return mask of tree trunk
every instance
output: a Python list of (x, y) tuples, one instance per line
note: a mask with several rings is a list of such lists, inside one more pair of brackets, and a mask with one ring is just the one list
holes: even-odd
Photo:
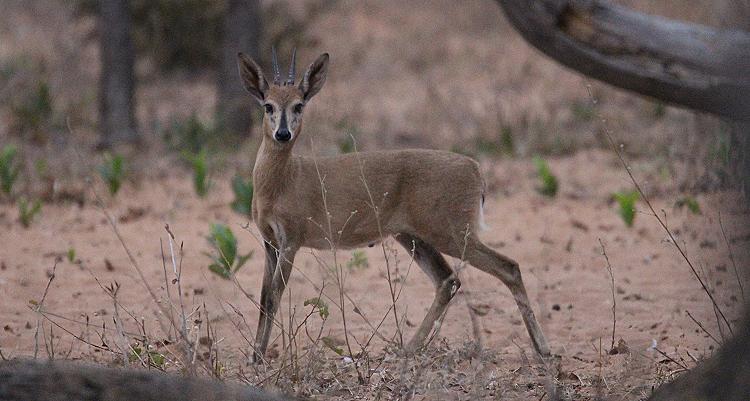
[(221, 56), (217, 79), (218, 100), (217, 107), (217, 122), (225, 133), (236, 138), (245, 138), (250, 134), (252, 122), (250, 99), (240, 83), (237, 66), (237, 53), (241, 51), (250, 55), (257, 60), (259, 56), (259, 46), (262, 29), (261, 13), (259, 0), (226, 0), (227, 4), (224, 17)]
[(583, 0), (497, 0), (510, 22), (529, 43), (551, 58), (572, 69), (604, 82), (676, 105), (737, 120), (750, 121), (750, 33), (739, 30), (722, 30), (639, 13), (603, 1)]
[(134, 51), (130, 35), (131, 25), (131, 18), (127, 0), (101, 0), (99, 4), (100, 10), (99, 23), (101, 58), (102, 66), (100, 80), (99, 106), (101, 139), (100, 146), (109, 147), (121, 142), (135, 142), (139, 140), (134, 113), (134, 89), (135, 85), (134, 68)]
[(9, 401), (22, 401), (31, 400), (42, 401), (65, 400), (90, 401), (207, 401), (229, 400), (240, 401), (265, 401), (298, 400), (298, 398), (271, 393), (254, 387), (223, 383), (196, 377), (177, 376), (152, 370), (118, 369), (80, 363), (25, 360), (0, 361), (0, 400)]

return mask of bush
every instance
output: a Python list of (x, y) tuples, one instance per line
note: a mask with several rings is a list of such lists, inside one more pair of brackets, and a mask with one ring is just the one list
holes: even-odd
[(558, 188), (558, 181), (555, 175), (551, 171), (550, 167), (545, 160), (537, 156), (533, 160), (536, 167), (538, 176), (540, 180), (540, 186), (536, 188), (538, 192), (549, 197), (553, 197), (557, 194)]
[(6, 145), (0, 153), (0, 190), (8, 196), (10, 196), (14, 185), (20, 172), (20, 167), (16, 161), (17, 149), (14, 145)]
[(244, 216), (250, 215), (253, 195), (253, 187), (252, 180), (245, 182), (240, 175), (236, 175), (232, 180), (232, 187), (235, 198), (230, 207), (236, 212)]
[(99, 166), (98, 170), (101, 177), (107, 185), (110, 194), (114, 196), (120, 189), (125, 175), (124, 162), (124, 158), (120, 155), (115, 154), (115, 155), (106, 154), (104, 160), (103, 164)]
[(195, 155), (213, 145), (221, 136), (214, 127), (200, 120), (194, 112), (186, 120), (174, 120), (170, 128), (165, 131), (163, 137), (168, 146), (173, 150), (183, 153)]
[(237, 241), (231, 229), (225, 225), (221, 224), (212, 224), (210, 228), (210, 233), (208, 240), (214, 250), (214, 254), (210, 256), (213, 262), (208, 267), (210, 271), (225, 279), (230, 279), (252, 256), (252, 252), (245, 255), (238, 256)]

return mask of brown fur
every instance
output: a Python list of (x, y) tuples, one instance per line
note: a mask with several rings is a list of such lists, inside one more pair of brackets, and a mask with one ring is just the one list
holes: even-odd
[[(271, 114), (267, 110), (262, 127), (263, 138), (255, 164), (253, 181), (255, 190), (251, 214), (266, 243), (266, 266), (261, 297), (261, 315), (256, 336), (255, 359), (262, 358), (269, 341), (273, 319), (293, 266), (295, 254), (301, 246), (322, 249), (355, 247), (378, 242), (391, 235), (413, 254), (417, 263), (432, 279), (436, 288), (436, 296), (422, 323), (407, 348), (412, 351), (421, 347), (461, 284), (441, 254), (468, 260), (470, 264), (497, 277), (507, 285), (515, 298), (537, 351), (548, 356), (549, 350), (529, 303), (517, 263), (485, 246), (476, 235), (484, 187), (477, 163), (468, 157), (449, 152), (429, 150), (404, 150), (356, 153), (332, 157), (304, 157), (292, 154), (292, 148), (302, 132), (302, 113), (293, 113), (294, 105), (308, 102), (325, 81), (328, 55), (324, 53), (311, 65), (300, 85), (268, 85), (257, 63), (240, 55), (240, 71), (246, 88), (265, 107), (273, 106)], [(282, 111), (286, 112), (292, 139), (282, 143), (274, 138)]]

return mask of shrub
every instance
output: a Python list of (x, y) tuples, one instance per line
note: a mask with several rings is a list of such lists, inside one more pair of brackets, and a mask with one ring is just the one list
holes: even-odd
[(173, 120), (171, 127), (164, 132), (163, 137), (168, 146), (173, 149), (182, 153), (193, 154), (197, 154), (215, 142), (220, 136), (213, 127), (199, 119), (197, 115), (194, 113), (185, 120)]
[(632, 227), (635, 217), (635, 204), (639, 197), (639, 193), (636, 191), (624, 191), (612, 194), (619, 207), (619, 213), (622, 219), (625, 223), (627, 227)]
[(537, 156), (532, 158), (537, 170), (537, 174), (540, 180), (540, 186), (536, 188), (538, 192), (549, 197), (553, 197), (557, 194), (558, 188), (558, 181), (555, 175), (551, 171), (550, 167), (545, 160)]
[(16, 161), (17, 149), (14, 145), (6, 145), (0, 153), (0, 188), (2, 192), (9, 196), (11, 195), (13, 187), (17, 179), (20, 172), (20, 167)]
[(29, 228), (35, 216), (41, 211), (42, 205), (40, 200), (35, 200), (30, 206), (26, 199), (20, 199), (18, 204), (19, 212), (19, 220), (24, 228)]
[(236, 212), (244, 216), (249, 216), (251, 209), (253, 194), (253, 187), (252, 180), (244, 181), (240, 175), (235, 175), (232, 181), (232, 188), (235, 198), (231, 204), (231, 208)]
[(346, 267), (351, 270), (359, 269), (363, 269), (369, 267), (369, 263), (366, 255), (363, 251), (359, 250), (353, 251), (351, 259), (347, 263)]
[(252, 252), (245, 255), (238, 255), (237, 241), (231, 229), (225, 225), (221, 224), (212, 224), (210, 228), (210, 233), (208, 240), (214, 250), (214, 254), (210, 256), (213, 262), (208, 267), (210, 271), (225, 279), (230, 279), (252, 256)]
[(120, 155), (105, 154), (105, 156), (103, 164), (99, 166), (98, 170), (101, 177), (107, 185), (110, 194), (114, 196), (120, 189), (125, 175), (124, 158)]

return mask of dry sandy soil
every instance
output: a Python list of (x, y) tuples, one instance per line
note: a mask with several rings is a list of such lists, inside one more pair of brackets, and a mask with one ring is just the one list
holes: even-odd
[[(311, 309), (302, 302), (318, 295), (322, 285), (331, 313), (325, 324), (317, 313), (308, 318), (291, 349), (297, 351), (302, 377), (294, 380), (284, 339), (276, 337), (271, 364), (256, 370), (246, 364), (247, 341), (254, 336), (257, 309), (251, 300), (259, 297), (263, 260), (255, 227), (230, 210), (231, 191), (222, 176), (206, 200), (194, 196), (188, 175), (179, 171), (143, 180), (138, 187), (127, 185), (115, 199), (104, 199), (105, 208), (162, 306), (168, 305), (167, 287), (174, 305), (179, 306), (165, 223), (184, 246), (181, 285), (193, 343), (199, 338), (197, 366), (203, 366), (208, 343), (222, 367), (221, 377), (316, 395), (317, 399), (381, 398), (448, 399), (550, 399), (554, 391), (563, 399), (588, 399), (598, 396), (626, 399), (641, 399), (657, 384), (711, 353), (715, 343), (687, 315), (687, 311), (714, 336), (720, 336), (710, 302), (663, 229), (640, 201), (634, 227), (626, 229), (610, 199), (612, 192), (633, 187), (612, 153), (587, 151), (549, 162), (562, 182), (558, 197), (550, 200), (533, 191), (537, 180), (529, 160), (503, 160), (484, 165), (491, 189), (486, 216), (489, 228), (480, 235), (493, 248), (518, 260), (537, 315), (558, 358), (542, 364), (535, 356), (511, 295), (498, 281), (470, 268), (461, 271), (462, 292), (452, 303), (440, 332), (427, 351), (413, 358), (400, 357), (383, 339), (397, 338), (386, 275), (385, 248), (396, 289), (404, 289), (396, 305), (405, 338), (411, 334), (432, 300), (432, 284), (392, 242), (364, 250), (370, 267), (345, 270), (345, 292), (372, 325), (384, 320), (367, 352), (371, 362), (368, 385), (360, 386), (350, 362), (321, 343), (312, 343), (318, 332), (341, 348), (344, 335), (335, 281), (325, 266), (334, 265), (331, 252), (300, 251), (282, 309), (282, 322), (301, 324)], [(117, 359), (120, 348), (143, 341), (142, 330), (132, 317), (141, 321), (154, 351), (166, 356), (168, 371), (182, 367), (180, 347), (164, 343), (177, 339), (167, 320), (146, 290), (104, 214), (89, 195), (86, 204), (49, 204), (29, 230), (18, 224), (16, 208), (0, 204), (0, 290), (2, 294), (0, 348), (4, 357), (27, 357), (35, 355), (35, 332), (40, 324), (38, 355), (109, 363)], [(680, 196), (649, 162), (634, 162), (631, 166), (686, 253), (713, 290), (718, 303), (731, 320), (737, 317), (740, 303), (734, 272), (718, 222), (719, 210), (736, 263), (746, 262), (750, 229), (738, 195), (718, 192), (698, 197), (703, 214), (697, 215), (673, 206)], [(237, 276), (237, 284), (219, 278), (207, 270), (209, 246), (205, 238), (210, 222), (230, 224), (239, 239), (240, 251), (255, 254)], [(347, 300), (348, 331), (355, 355), (374, 332)], [(621, 354), (609, 355), (613, 324), (610, 280), (599, 240), (604, 244), (614, 274), (617, 322), (615, 338), (628, 346)], [(485, 350), (476, 353), (467, 302), (477, 311)], [(104, 286), (119, 283), (118, 309), (97, 280)], [(55, 273), (40, 314), (34, 313), (56, 264)], [(340, 251), (337, 262), (345, 266), (352, 253)], [(73, 334), (100, 347), (104, 341), (113, 352), (87, 345)], [(72, 247), (77, 259), (71, 264), (65, 256)], [(162, 264), (162, 245), (166, 256), (167, 286)], [(116, 328), (115, 317), (122, 317), (122, 329)], [(211, 341), (204, 339), (209, 324)]]

